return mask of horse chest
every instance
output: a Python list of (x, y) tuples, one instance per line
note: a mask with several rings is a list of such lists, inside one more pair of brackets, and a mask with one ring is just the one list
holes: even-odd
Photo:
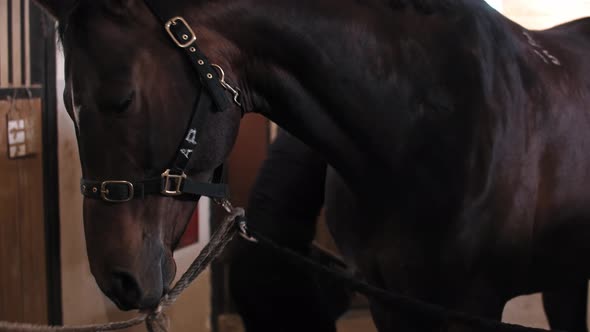
[[(401, 218), (393, 205), (385, 206), (377, 198), (373, 200), (355, 195), (335, 171), (330, 170), (327, 177), (326, 188), (326, 215), (329, 228), (344, 256), (360, 271), (372, 275), (380, 270), (379, 277), (397, 275), (395, 283), (407, 284), (418, 275), (436, 276), (442, 280), (454, 280), (468, 278), (472, 274), (482, 273), (499, 283), (519, 283), (518, 280), (525, 280), (529, 274), (533, 240), (534, 212), (527, 208), (509, 208), (510, 204), (501, 204), (490, 197), (489, 202), (480, 206), (475, 206), (462, 217), (450, 220), (441, 215), (439, 219), (430, 220)], [(534, 199), (523, 189), (521, 193), (511, 198), (520, 206), (532, 206), (528, 200)], [(498, 271), (511, 271), (510, 276), (511, 280), (502, 280), (502, 274)], [(507, 209), (495, 209), (496, 204), (504, 205)], [(432, 207), (424, 204), (426, 210)]]

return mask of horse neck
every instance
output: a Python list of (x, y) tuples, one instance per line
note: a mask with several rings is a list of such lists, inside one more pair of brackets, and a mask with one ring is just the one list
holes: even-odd
[[(378, 8), (381, 0), (360, 4), (356, 1), (298, 1), (258, 1), (255, 7), (245, 0), (223, 6), (221, 1), (210, 9), (216, 13), (200, 14), (211, 19), (204, 25), (222, 39), (227, 51), (216, 51), (232, 69), (247, 95), (248, 104), (320, 152), (355, 190), (365, 193), (374, 192), (374, 186), (368, 179), (376, 177), (391, 178), (392, 170), (407, 171), (404, 167), (422, 157), (403, 155), (416, 138), (436, 139), (439, 135), (469, 135), (470, 129), (453, 125), (444, 128), (424, 126), (420, 114), (425, 105), (412, 99), (419, 93), (429, 94), (429, 84), (460, 85), (438, 60), (454, 57), (458, 47), (446, 49), (447, 45), (436, 40), (448, 26), (446, 18), (441, 15), (424, 15), (413, 10), (387, 12)], [(434, 90), (432, 98), (443, 109), (452, 103), (442, 90), (440, 98)], [(464, 59), (458, 58), (451, 64), (460, 68)], [(461, 35), (459, 31), (445, 35), (458, 39)], [(436, 62), (436, 72), (428, 72)], [(385, 182), (385, 187), (399, 185)], [(462, 42), (454, 39), (454, 47)], [(425, 83), (421, 88), (416, 82)], [(420, 160), (431, 164), (432, 160)], [(452, 91), (457, 95), (463, 91)]]

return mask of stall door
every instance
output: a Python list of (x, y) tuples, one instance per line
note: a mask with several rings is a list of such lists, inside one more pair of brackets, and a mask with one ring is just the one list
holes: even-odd
[(48, 323), (48, 313), (45, 216), (44, 204), (42, 106), (41, 97), (44, 93), (41, 84), (43, 78), (43, 43), (39, 44), (31, 41), (31, 35), (35, 36), (35, 41), (43, 41), (41, 12), (27, 0), (0, 0), (0, 320), (40, 323)]

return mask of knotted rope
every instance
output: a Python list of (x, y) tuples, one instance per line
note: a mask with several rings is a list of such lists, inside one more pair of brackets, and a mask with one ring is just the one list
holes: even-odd
[(0, 332), (80, 332), (113, 331), (129, 328), (145, 322), (148, 332), (168, 332), (169, 322), (163, 310), (173, 304), (186, 288), (209, 266), (211, 262), (221, 254), (238, 230), (235, 224), (235, 220), (239, 217), (243, 217), (246, 214), (242, 208), (234, 208), (226, 202), (224, 206), (229, 213), (220, 226), (214, 233), (209, 242), (203, 249), (187, 270), (175, 285), (171, 291), (162, 298), (157, 308), (129, 320), (111, 323), (73, 326), (55, 326), (28, 324), (4, 322), (0, 321)]

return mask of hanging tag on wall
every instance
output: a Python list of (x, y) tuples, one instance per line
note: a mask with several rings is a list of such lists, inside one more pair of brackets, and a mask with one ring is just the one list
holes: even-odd
[(7, 123), (8, 127), (7, 129), (8, 137), (8, 151), (10, 159), (14, 159), (23, 157), (27, 156), (26, 134), (25, 121), (24, 119), (7, 119)]
[[(10, 99), (10, 109), (7, 115), (7, 125), (8, 159), (14, 159), (35, 155), (36, 151), (35, 136), (34, 109), (32, 103), (31, 96), (29, 93), (29, 100), (18, 100), (15, 98)], [(26, 107), (21, 107), (23, 103)]]

